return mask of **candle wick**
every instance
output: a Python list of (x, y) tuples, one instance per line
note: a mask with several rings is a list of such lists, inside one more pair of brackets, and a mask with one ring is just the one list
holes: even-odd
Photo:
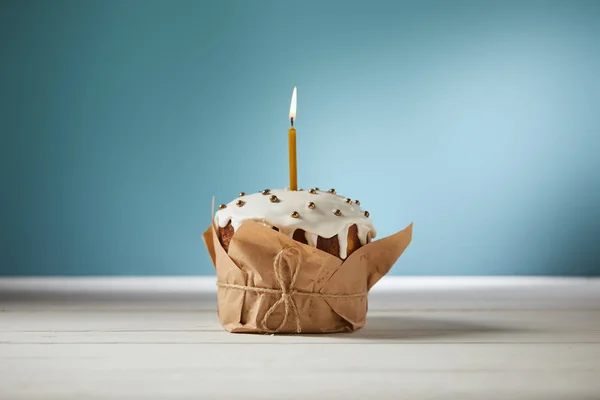
[(292, 128), (294, 125), (294, 118), (290, 118)]

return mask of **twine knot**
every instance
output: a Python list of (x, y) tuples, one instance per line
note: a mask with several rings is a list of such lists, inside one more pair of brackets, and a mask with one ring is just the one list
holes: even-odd
[[(297, 247), (286, 247), (278, 252), (274, 259), (273, 267), (276, 280), (281, 290), (281, 297), (268, 309), (263, 318), (261, 324), (263, 329), (270, 332), (276, 332), (282, 329), (285, 325), (290, 314), (295, 321), (297, 334), (301, 332), (300, 318), (297, 306), (294, 300), (294, 295), (298, 293), (294, 286), (300, 268), (302, 255), (300, 251)], [(268, 326), (268, 321), (273, 313), (283, 302), (284, 308), (284, 318), (277, 328), (271, 330)]]

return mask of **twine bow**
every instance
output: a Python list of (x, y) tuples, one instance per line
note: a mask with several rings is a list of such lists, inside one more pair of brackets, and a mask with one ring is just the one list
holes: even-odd
[[(274, 333), (282, 330), (291, 315), (294, 319), (297, 334), (301, 332), (300, 315), (296, 304), (293, 297), (297, 295), (325, 298), (353, 298), (366, 296), (368, 292), (364, 292), (345, 294), (305, 292), (295, 289), (295, 284), (302, 262), (302, 252), (296, 247), (290, 246), (284, 248), (277, 253), (273, 261), (273, 267), (275, 278), (280, 289), (264, 288), (247, 286), (217, 282), (217, 287), (249, 291), (265, 294), (275, 294), (281, 296), (266, 312), (260, 323), (260, 328), (264, 331)], [(284, 316), (282, 322), (274, 329), (268, 328), (268, 321), (275, 311), (283, 302), (284, 308)]]
[(293, 317), (296, 325), (296, 333), (301, 333), (300, 319), (297, 307), (293, 297), (297, 292), (294, 286), (300, 268), (302, 255), (298, 248), (294, 247), (286, 247), (277, 253), (274, 259), (273, 266), (275, 276), (278, 284), (281, 289), (281, 296), (266, 312), (261, 322), (262, 328), (267, 331), (272, 331), (268, 327), (267, 323), (272, 314), (282, 302), (284, 305), (284, 318), (278, 327), (273, 330), (275, 332), (281, 330), (285, 325), (291, 313)]

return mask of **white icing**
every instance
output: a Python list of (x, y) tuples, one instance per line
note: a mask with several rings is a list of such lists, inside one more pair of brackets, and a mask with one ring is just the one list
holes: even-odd
[[(317, 243), (317, 237), (330, 238), (338, 234), (341, 259), (345, 259), (347, 255), (348, 228), (355, 223), (358, 229), (358, 237), (362, 246), (376, 236), (376, 231), (370, 218), (365, 216), (365, 211), (358, 205), (354, 203), (347, 203), (344, 197), (324, 191), (317, 191), (314, 195), (308, 191), (295, 191), (276, 189), (265, 195), (260, 192), (239, 197), (229, 203), (215, 214), (215, 222), (220, 227), (226, 227), (230, 222), (235, 232), (247, 219), (258, 222), (268, 227), (277, 227), (282, 234), (292, 237), (296, 229), (301, 229), (305, 231), (308, 245), (316, 247)], [(277, 196), (278, 202), (270, 202), (270, 195)], [(295, 211), (299, 212), (299, 217), (294, 219), (291, 215)], [(307, 206), (309, 202), (315, 203), (315, 208), (311, 209)], [(237, 200), (241, 200), (245, 203), (240, 207), (236, 205)], [(335, 209), (342, 211), (340, 216), (334, 214)]]
[(349, 226), (347, 226), (339, 232), (338, 237), (339, 238), (344, 238), (344, 240), (339, 239), (340, 258), (345, 259), (347, 256), (347, 244), (348, 230)]
[(364, 225), (357, 225), (358, 229), (358, 236), (361, 245), (364, 245), (370, 241), (370, 235), (371, 233), (369, 229)]
[(306, 230), (305, 235), (307, 242), (307, 244), (313, 247), (316, 247), (317, 245), (318, 236), (316, 233), (312, 233), (307, 231)]

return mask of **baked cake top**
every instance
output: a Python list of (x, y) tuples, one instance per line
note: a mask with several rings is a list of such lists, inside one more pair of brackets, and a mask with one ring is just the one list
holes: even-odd
[(215, 215), (215, 222), (221, 229), (230, 223), (235, 231), (248, 219), (265, 225), (269, 227), (275, 227), (282, 233), (292, 237), (297, 228), (305, 231), (308, 244), (315, 247), (319, 236), (323, 238), (330, 238), (337, 235), (340, 243), (340, 254), (342, 258), (346, 257), (348, 230), (351, 225), (356, 224), (361, 245), (363, 245), (376, 236), (376, 232), (368, 213), (360, 207), (360, 203), (336, 194), (334, 189), (327, 191), (322, 191), (317, 188), (307, 190), (292, 191), (283, 189), (267, 190), (247, 195), (241, 192), (239, 197), (225, 205), (221, 205)]

